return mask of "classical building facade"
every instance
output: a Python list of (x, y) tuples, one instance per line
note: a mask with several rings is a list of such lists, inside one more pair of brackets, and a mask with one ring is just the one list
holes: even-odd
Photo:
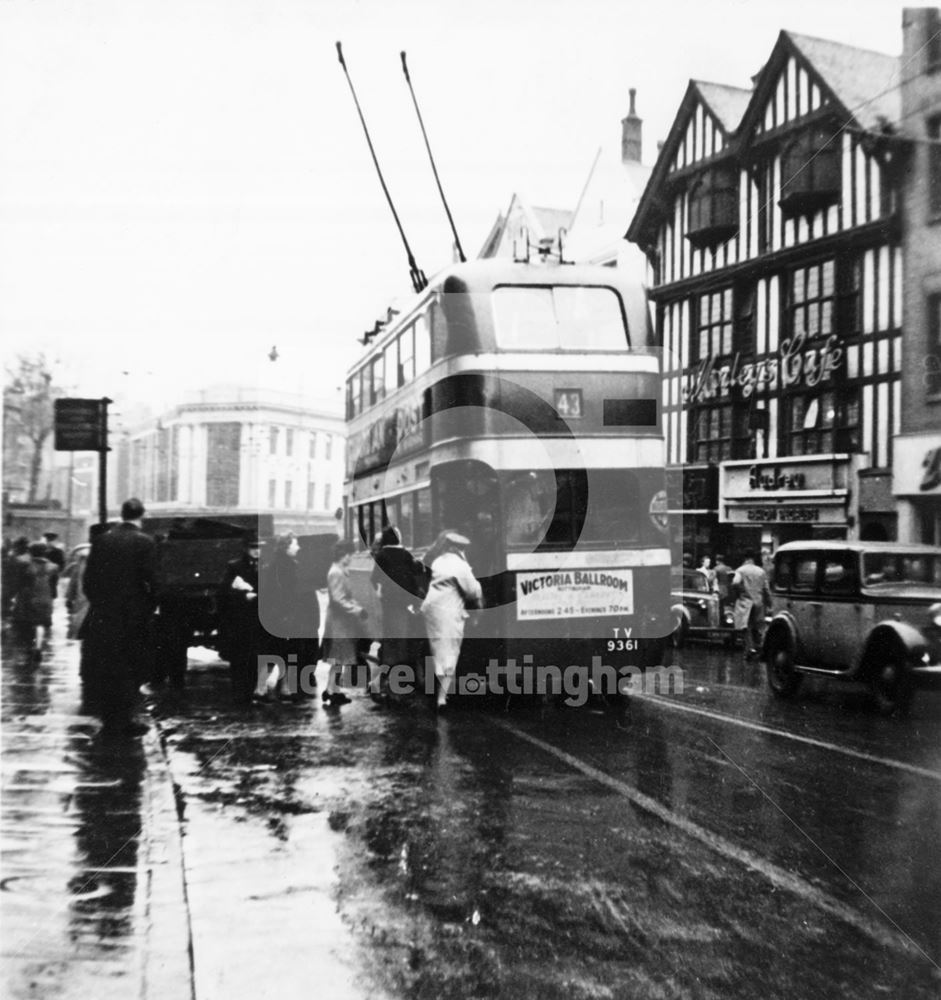
[(901, 118), (897, 58), (783, 31), (750, 90), (691, 80), (627, 235), (647, 254), (649, 290), (667, 357), (662, 402), (668, 449), (671, 507), (678, 514), (676, 545), (694, 554), (773, 548), (787, 540), (805, 537), (895, 537), (897, 528), (892, 482), (893, 438), (901, 430), (903, 277), (900, 225), (900, 145), (894, 134)]
[(899, 536), (905, 540), (941, 544), (941, 11), (934, 7), (903, 10), (903, 53), (901, 63), (901, 110), (904, 134), (910, 143), (902, 200), (905, 271), (903, 286), (903, 309), (905, 340), (902, 375), (904, 405), (900, 433), (895, 442), (894, 492), (898, 500)]
[(277, 531), (291, 530), (303, 534), (337, 531), (336, 511), (342, 504), (345, 434), (343, 416), (327, 407), (312, 407), (299, 397), (269, 389), (242, 387), (217, 387), (192, 394), (189, 399), (120, 439), (112, 463), (112, 508), (127, 496), (140, 496), (151, 514), (201, 514), (208, 516), (239, 512), (272, 513)]

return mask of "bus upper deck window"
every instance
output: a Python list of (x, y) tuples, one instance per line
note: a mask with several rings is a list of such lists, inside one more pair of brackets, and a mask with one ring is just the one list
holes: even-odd
[(621, 310), (619, 298), (613, 290), (608, 288), (571, 286), (554, 288), (554, 300), (559, 331), (560, 346), (567, 349), (622, 350), (630, 345)]
[(495, 289), (493, 298), (498, 345), (505, 350), (593, 350), (620, 351), (630, 346), (619, 297), (612, 288), (579, 286), (502, 286)]

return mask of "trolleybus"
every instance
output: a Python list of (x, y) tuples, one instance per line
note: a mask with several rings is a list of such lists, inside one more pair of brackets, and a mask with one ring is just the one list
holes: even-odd
[(469, 537), (468, 559), (484, 593), (484, 609), (468, 625), (459, 673), (479, 666), (481, 660), (532, 665), (590, 665), (595, 655), (611, 666), (658, 664), (670, 628), (670, 563), (660, 391), (660, 357), (653, 340), (642, 286), (628, 283), (615, 268), (489, 259), (457, 264), (437, 276), (369, 342), (347, 378), (347, 465), (344, 498), (346, 536), (358, 545), (350, 570), (355, 589), (370, 611), (368, 628), (381, 639), (382, 619), (368, 579), (374, 565), (369, 545), (389, 523), (401, 529), (404, 543), (420, 559), (441, 529), (453, 529)]

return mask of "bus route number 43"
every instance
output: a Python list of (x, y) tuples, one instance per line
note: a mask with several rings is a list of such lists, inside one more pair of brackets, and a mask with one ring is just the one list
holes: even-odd
[(574, 418), (583, 416), (582, 399), (582, 393), (580, 389), (556, 389), (554, 402), (556, 410), (563, 417)]

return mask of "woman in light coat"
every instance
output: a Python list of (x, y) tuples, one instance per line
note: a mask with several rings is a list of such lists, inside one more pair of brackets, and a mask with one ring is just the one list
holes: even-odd
[(330, 664), (326, 685), (322, 698), (324, 702), (336, 705), (347, 703), (350, 699), (338, 689), (338, 683), (343, 667), (356, 665), (359, 639), (363, 629), (362, 624), (368, 614), (354, 597), (349, 579), (349, 568), (354, 546), (348, 541), (338, 541), (334, 548), (334, 561), (327, 574), (328, 603), (325, 620), (324, 639), (324, 657)]
[(443, 531), (432, 548), (431, 579), (426, 597), (421, 608), (424, 618), (438, 685), (437, 694), (437, 707), (440, 712), (445, 708), (448, 696), (452, 691), (469, 608), (480, 608), (482, 596), (481, 588), (465, 558), (465, 550), (470, 543), (467, 538), (453, 531)]

